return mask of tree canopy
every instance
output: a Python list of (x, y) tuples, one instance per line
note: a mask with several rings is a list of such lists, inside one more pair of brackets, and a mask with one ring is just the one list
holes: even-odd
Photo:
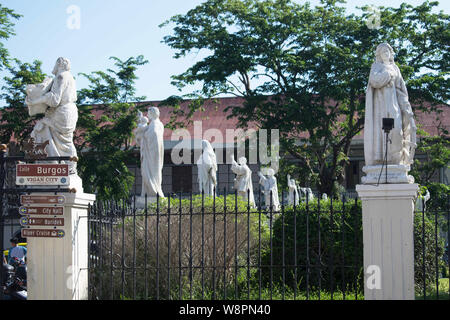
[(21, 16), (13, 11), (13, 10), (3, 6), (4, 5), (0, 4), (0, 70), (2, 70), (4, 66), (8, 66), (10, 60), (9, 53), (6, 47), (4, 46), (3, 41), (9, 39), (13, 35), (15, 35), (14, 30), (14, 21), (20, 18)]
[(232, 117), (237, 117), (242, 128), (251, 122), (257, 124), (259, 128), (280, 129), (280, 147), (299, 162), (296, 166), (296, 175), (308, 180), (322, 192), (331, 193), (336, 183), (342, 181), (352, 139), (362, 130), (364, 121), (365, 89), (376, 46), (383, 42), (391, 43), (396, 53), (396, 61), (405, 79), (414, 108), (421, 108), (427, 111), (434, 110), (437, 105), (447, 105), (449, 98), (449, 54), (450, 32), (448, 26), (449, 16), (442, 12), (434, 13), (437, 2), (427, 1), (416, 7), (404, 3), (398, 8), (380, 7), (380, 29), (370, 28), (367, 22), (371, 14), (369, 6), (362, 7), (360, 15), (348, 14), (339, 0), (322, 0), (320, 5), (313, 7), (307, 2), (302, 4), (289, 0), (208, 0), (182, 15), (176, 15), (161, 26), (174, 25), (172, 33), (162, 41), (175, 50), (174, 59), (201, 52), (205, 57), (188, 68), (181, 74), (173, 76), (173, 84), (181, 88), (196, 83), (201, 83), (201, 89), (191, 94), (207, 99), (224, 93), (243, 97), (246, 101), (242, 106), (230, 106)]
[(147, 63), (143, 56), (136, 56), (123, 61), (116, 57), (110, 57), (114, 62), (114, 69), (108, 69), (104, 71), (97, 71), (90, 74), (80, 74), (88, 79), (90, 83), (88, 87), (78, 91), (78, 99), (79, 117), (77, 134), (75, 140), (78, 151), (81, 155), (79, 165), (81, 175), (87, 192), (96, 193), (100, 199), (111, 198), (119, 198), (128, 196), (134, 180), (132, 173), (128, 169), (127, 164), (138, 163), (138, 159), (133, 156), (131, 142), (133, 131), (137, 124), (137, 113), (138, 109), (135, 102), (143, 101), (145, 97), (135, 97), (135, 90), (136, 71), (138, 67)]

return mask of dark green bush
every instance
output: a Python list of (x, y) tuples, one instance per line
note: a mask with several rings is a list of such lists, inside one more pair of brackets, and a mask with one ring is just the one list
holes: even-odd
[[(445, 266), (445, 264), (442, 258), (444, 253), (444, 240), (439, 237), (439, 230), (436, 240), (436, 225), (435, 214), (437, 213), (428, 212), (424, 214), (417, 212), (414, 219), (414, 232), (415, 276), (416, 293), (422, 293), (426, 284), (427, 291), (435, 284), (436, 277), (436, 273), (439, 274)], [(424, 250), (425, 252), (425, 260), (424, 257)]]
[[(263, 279), (266, 285), (270, 284), (271, 277), (276, 284), (283, 284), (283, 265), (285, 266), (284, 281), (291, 289), (295, 287), (295, 275), (293, 266), (297, 264), (297, 287), (305, 291), (308, 284), (309, 289), (340, 290), (363, 291), (363, 256), (362, 211), (360, 201), (343, 203), (339, 201), (333, 201), (333, 210), (331, 210), (331, 200), (320, 201), (320, 215), (317, 200), (307, 206), (302, 202), (296, 209), (296, 215), (291, 207), (286, 208), (284, 215), (275, 216), (272, 245), (272, 257), (270, 247), (263, 257)], [(424, 264), (423, 253), (423, 244), (425, 238), (425, 276), (427, 288), (435, 284), (436, 272), (436, 260), (438, 263), (438, 270), (442, 270), (443, 264), (444, 242), (438, 235), (437, 248), (436, 243), (434, 214), (430, 213), (425, 214), (425, 229), (423, 238), (422, 219), (422, 213), (416, 213), (414, 221), (415, 269), (416, 292), (422, 292), (424, 284), (423, 268)], [(294, 216), (296, 216), (296, 235), (297, 260), (294, 259)], [(307, 270), (307, 258), (309, 254), (309, 276)], [(319, 218), (320, 220), (320, 251), (319, 248)], [(270, 268), (271, 263), (274, 267), (271, 275)], [(309, 244), (309, 253), (307, 249), (307, 240)]]
[[(264, 281), (269, 285), (271, 277), (276, 284), (283, 283), (283, 263), (285, 266), (284, 281), (291, 289), (296, 286), (294, 265), (297, 265), (297, 286), (302, 290), (306, 290), (306, 288), (321, 289), (333, 291), (345, 289), (353, 291), (357, 288), (361, 290), (362, 269), (363, 259), (361, 209), (361, 203), (352, 201), (344, 203), (335, 200), (331, 211), (331, 200), (321, 200), (320, 205), (320, 212), (317, 201), (307, 204), (302, 202), (294, 211), (292, 207), (286, 208), (284, 215), (280, 215), (275, 218), (273, 233), (272, 252), (268, 250), (263, 258)], [(296, 224), (296, 238), (294, 238), (294, 228)], [(295, 261), (295, 239), (297, 256)], [(270, 265), (274, 266), (271, 276)], [(308, 270), (308, 257), (309, 259), (309, 273)], [(284, 256), (283, 253), (283, 241), (284, 243)]]

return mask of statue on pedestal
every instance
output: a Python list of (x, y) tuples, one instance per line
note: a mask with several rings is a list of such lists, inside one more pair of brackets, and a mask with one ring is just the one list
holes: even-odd
[[(137, 202), (141, 203), (146, 194), (149, 202), (155, 201), (157, 196), (164, 198), (164, 196), (161, 185), (162, 183), (162, 171), (164, 163), (164, 144), (163, 142), (164, 126), (159, 118), (160, 113), (158, 108), (154, 107), (150, 107), (148, 110), (148, 118), (144, 116), (140, 111), (138, 114), (138, 126), (135, 132), (136, 143), (140, 148), (141, 169), (142, 181), (141, 199)], [(149, 124), (149, 117), (151, 121)]]
[(231, 156), (232, 164), (231, 169), (236, 175), (234, 182), (234, 187), (237, 191), (239, 196), (249, 203), (251, 207), (255, 207), (255, 203), (253, 190), (252, 177), (252, 172), (247, 164), (247, 159), (244, 157), (239, 158), (239, 164), (235, 161), (233, 156)]
[(291, 205), (298, 205), (299, 203), (299, 195), (297, 185), (295, 180), (290, 178), (290, 176), (288, 173), (287, 178), (289, 191), (288, 204)]
[(216, 156), (210, 142), (206, 140), (202, 140), (202, 154), (197, 161), (199, 190), (200, 193), (204, 192), (204, 194), (212, 197), (214, 193), (214, 189), (217, 184), (217, 180), (216, 176), (218, 167), (217, 165)]
[[(31, 85), (27, 86), (27, 90), (26, 105), (28, 106), (30, 115), (45, 114), (45, 117), (37, 121), (31, 134), (32, 142), (41, 145), (45, 145), (45, 151), (49, 157), (58, 157), (67, 156), (76, 158), (77, 154), (75, 146), (73, 142), (73, 134), (76, 128), (78, 117), (78, 110), (76, 104), (77, 98), (76, 83), (70, 71), (70, 62), (67, 58), (59, 57), (52, 72), (55, 76), (55, 79), (46, 78), (42, 84)], [(81, 179), (77, 176), (76, 162), (69, 160), (70, 188), (74, 187), (78, 192), (82, 192), (82, 186)]]
[(267, 178), (261, 172), (257, 172), (260, 179), (259, 183), (263, 186), (263, 192), (265, 196), (265, 204), (267, 209), (270, 209), (270, 205), (272, 204), (272, 211), (279, 211), (280, 207), (279, 199), (278, 194), (277, 182), (274, 170), (270, 167), (267, 171)]
[[(376, 61), (372, 66), (370, 73), (366, 95), (366, 101), (364, 135), (365, 166), (362, 170), (368, 175), (362, 178), (362, 182), (366, 184), (377, 183), (383, 164), (387, 160), (388, 183), (414, 183), (413, 177), (408, 175), (414, 156), (416, 145), (416, 127), (411, 106), (408, 100), (408, 92), (400, 71), (394, 61), (394, 51), (388, 43), (381, 43), (376, 50)], [(382, 127), (383, 118), (390, 118), (394, 119), (394, 125), (388, 136), (388, 143), (386, 143), (386, 135)], [(386, 147), (388, 151), (386, 159)]]

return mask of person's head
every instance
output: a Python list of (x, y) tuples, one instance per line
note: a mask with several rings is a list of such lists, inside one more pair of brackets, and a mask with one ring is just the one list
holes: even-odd
[(160, 112), (158, 108), (156, 107), (150, 107), (148, 110), (148, 118), (154, 120), (154, 119), (158, 119), (160, 115)]
[(13, 247), (17, 246), (17, 245), (19, 242), (17, 238), (15, 237), (11, 239), (10, 238), (10, 242)]
[(386, 64), (393, 63), (394, 61), (394, 51), (392, 47), (387, 43), (381, 43), (381, 44), (377, 46), (376, 53), (376, 61), (380, 63), (384, 63)]
[(59, 57), (56, 62), (54, 68), (52, 72), (55, 75), (57, 75), (62, 72), (66, 71), (70, 71), (70, 62), (67, 58), (61, 57)]
[(241, 165), (245, 165), (247, 163), (247, 159), (244, 157), (240, 157), (238, 160), (238, 164)]

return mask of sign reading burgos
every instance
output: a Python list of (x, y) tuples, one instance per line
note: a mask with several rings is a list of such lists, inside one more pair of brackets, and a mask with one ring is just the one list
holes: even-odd
[(69, 185), (69, 171), (68, 164), (16, 164), (16, 185)]

